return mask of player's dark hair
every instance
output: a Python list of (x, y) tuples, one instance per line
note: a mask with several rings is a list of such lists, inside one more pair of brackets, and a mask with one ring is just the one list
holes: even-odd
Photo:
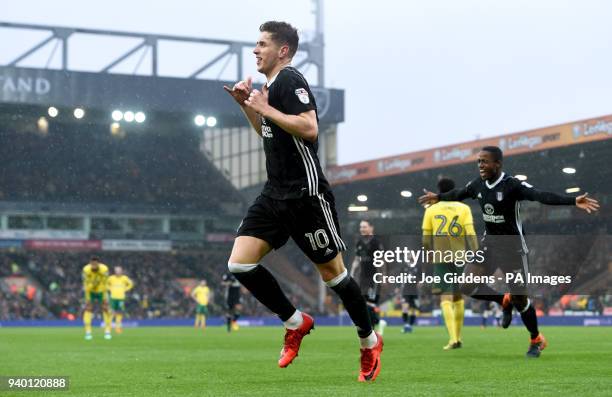
[(445, 193), (454, 189), (455, 188), (455, 184), (453, 180), (449, 178), (442, 178), (438, 181), (437, 185), (439, 193)]
[(276, 21), (267, 21), (259, 27), (260, 32), (267, 32), (271, 34), (272, 40), (281, 45), (287, 45), (289, 49), (288, 54), (291, 59), (297, 51), (299, 43), (299, 38), (297, 30), (291, 25), (289, 23)]
[(91, 259), (91, 261), (99, 261), (99, 257), (97, 256), (92, 256)]
[(368, 219), (362, 219), (361, 218), (360, 223), (363, 222), (369, 223), (368, 224), (369, 226), (373, 226), (372, 222)]
[(495, 146), (485, 146), (480, 150), (485, 151), (491, 153), (493, 157), (494, 161), (499, 161), (499, 162), (503, 161), (503, 153), (501, 149), (499, 147)]

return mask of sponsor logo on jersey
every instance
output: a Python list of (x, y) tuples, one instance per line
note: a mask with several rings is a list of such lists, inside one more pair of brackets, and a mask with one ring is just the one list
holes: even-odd
[(299, 88), (295, 90), (295, 93), (300, 101), (301, 102), (304, 104), (309, 104), (310, 102), (308, 92), (303, 88)]
[(483, 219), (485, 222), (494, 223), (504, 223), (505, 219), (503, 215), (494, 215), (494, 207), (491, 203), (486, 203), (484, 206), (484, 210)]
[(266, 125), (262, 125), (261, 129), (262, 135), (263, 137), (268, 138), (273, 138), (272, 129), (271, 127)]
[(505, 219), (503, 215), (495, 215), (483, 214), (483, 219), (485, 222), (492, 223), (505, 223)]
[(478, 199), (481, 199), (482, 198), (482, 194), (479, 192), (477, 196)]

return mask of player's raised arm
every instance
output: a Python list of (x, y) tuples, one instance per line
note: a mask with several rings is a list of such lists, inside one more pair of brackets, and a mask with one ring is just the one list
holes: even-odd
[(244, 80), (237, 82), (231, 89), (227, 86), (223, 86), (224, 90), (230, 94), (234, 100), (238, 103), (246, 118), (257, 133), (261, 136), (261, 123), (260, 116), (252, 109), (246, 106), (246, 102), (249, 98), (252, 91), (252, 78), (249, 76)]
[(468, 198), (472, 198), (474, 196), (470, 187), (470, 183), (463, 188), (459, 189), (454, 189), (444, 193), (436, 193), (429, 191), (426, 189), (423, 190), (425, 194), (420, 196), (418, 200), (420, 204), (425, 205), (431, 205), (436, 203), (440, 201), (462, 201)]
[(588, 197), (588, 193), (575, 197), (567, 195), (561, 195), (551, 192), (542, 191), (535, 188), (531, 185), (524, 181), (518, 185), (519, 193), (519, 197), (524, 200), (537, 201), (543, 204), (552, 205), (574, 205), (581, 209), (585, 210), (589, 213), (597, 211), (599, 208), (598, 200)]

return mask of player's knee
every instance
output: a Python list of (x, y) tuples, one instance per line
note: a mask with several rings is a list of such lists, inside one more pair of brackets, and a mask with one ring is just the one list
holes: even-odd
[(335, 258), (326, 263), (316, 265), (319, 272), (322, 278), (326, 283), (338, 277), (345, 276), (348, 274), (340, 255), (337, 255)]
[(318, 268), (322, 279), (329, 287), (334, 287), (342, 283), (345, 279), (349, 278), (348, 271), (344, 268), (340, 270), (332, 268)]
[(248, 272), (254, 270), (258, 266), (260, 265), (256, 264), (250, 264), (234, 263), (230, 261), (229, 263), (228, 261), (228, 269), (230, 272), (234, 274), (239, 273), (243, 273)]

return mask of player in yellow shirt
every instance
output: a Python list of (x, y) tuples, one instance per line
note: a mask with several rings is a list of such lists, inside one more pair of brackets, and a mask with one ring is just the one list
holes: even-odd
[(125, 302), (126, 292), (133, 288), (134, 284), (130, 278), (123, 274), (123, 270), (121, 266), (116, 266), (114, 269), (114, 274), (109, 277), (107, 281), (107, 288), (110, 294), (110, 303), (115, 322), (115, 328), (117, 333), (122, 333), (122, 320), (125, 309)]
[(86, 304), (83, 318), (85, 329), (85, 340), (92, 340), (92, 329), (91, 325), (93, 317), (93, 307), (96, 302), (101, 307), (105, 328), (105, 339), (111, 339), (111, 316), (108, 305), (107, 287), (106, 283), (108, 278), (109, 273), (108, 266), (100, 262), (98, 257), (93, 256), (87, 265), (85, 265), (82, 271), (83, 287), (85, 294), (85, 302)]
[(206, 317), (208, 313), (207, 305), (208, 305), (210, 295), (210, 291), (208, 286), (206, 280), (202, 280), (197, 287), (192, 290), (191, 295), (193, 299), (197, 302), (196, 317), (194, 327), (196, 328), (200, 327), (205, 330), (206, 324)]
[[(478, 248), (478, 243), (473, 223), (473, 219), (470, 207), (460, 202), (445, 201), (434, 204), (427, 208), (424, 215), (422, 228), (423, 234), (423, 247), (427, 250), (433, 250), (437, 253), (453, 253), (449, 255), (439, 255), (434, 264), (434, 274), (444, 280), (444, 275), (449, 273), (462, 274), (465, 263), (464, 259), (466, 250), (470, 250), (475, 253)], [(432, 292), (441, 294), (440, 305), (450, 339), (444, 350), (456, 349), (462, 347), (461, 333), (464, 317), (464, 301), (457, 285), (450, 284), (443, 281), (433, 286)], [(438, 181), (438, 191), (443, 193), (454, 189), (455, 184), (451, 179), (443, 178)]]

